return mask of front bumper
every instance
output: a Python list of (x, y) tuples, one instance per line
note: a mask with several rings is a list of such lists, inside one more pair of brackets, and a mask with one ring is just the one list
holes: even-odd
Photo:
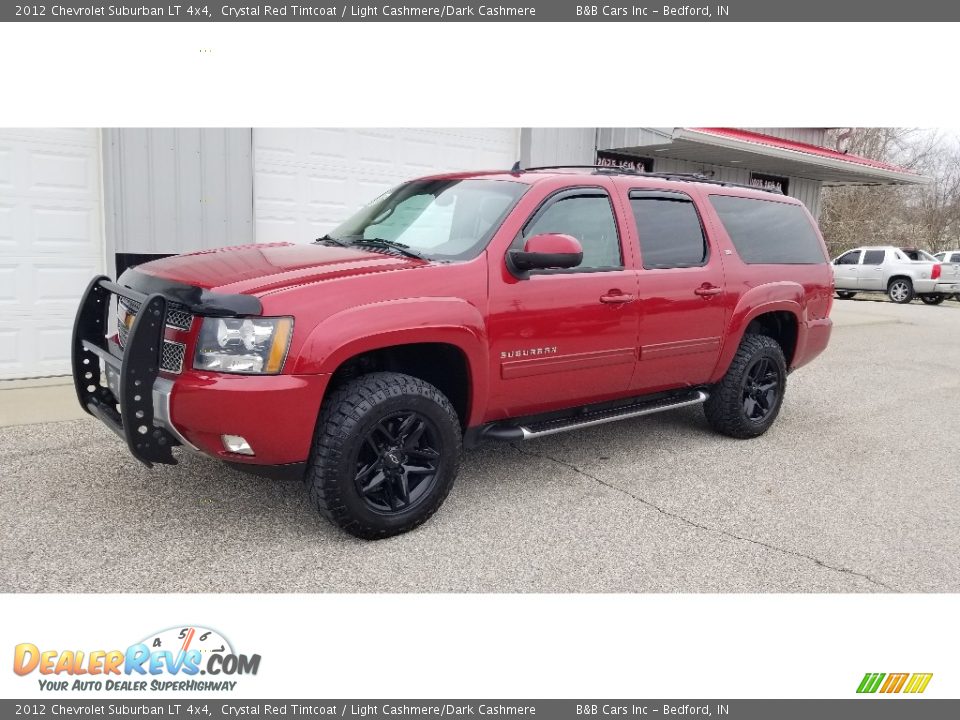
[[(307, 458), (319, 407), (328, 377), (323, 375), (299, 376), (285, 375), (261, 376), (200, 373), (186, 369), (174, 379), (161, 375), (161, 350), (164, 344), (167, 302), (176, 302), (198, 316), (241, 316), (258, 313), (259, 301), (249, 296), (216, 295), (200, 289), (153, 279), (140, 282), (150, 295), (102, 276), (91, 281), (78, 308), (72, 340), (72, 371), (79, 403), (125, 441), (132, 455), (149, 467), (155, 463), (177, 464), (171, 448), (181, 444), (225, 460), (261, 465), (300, 462)], [(122, 349), (106, 335), (109, 310), (114, 294), (141, 304)], [(239, 456), (222, 448), (222, 433), (244, 435), (253, 445), (256, 456)]]

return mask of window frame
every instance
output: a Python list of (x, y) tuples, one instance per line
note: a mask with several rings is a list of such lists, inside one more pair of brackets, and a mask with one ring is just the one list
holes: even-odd
[[(606, 197), (614, 223), (621, 264), (617, 266), (561, 268), (530, 270), (529, 276), (594, 273), (599, 272), (621, 272), (627, 269), (627, 259), (623, 242), (623, 234), (613, 197), (608, 189), (599, 185), (585, 185), (581, 186), (570, 186), (558, 189), (547, 195), (537, 206), (524, 222), (507, 249), (507, 253), (516, 249), (524, 249), (522, 244), (527, 228), (534, 223), (553, 205), (566, 199), (578, 197)], [(503, 260), (506, 262), (506, 253)]]
[[(642, 269), (650, 271), (701, 268), (708, 265), (712, 257), (712, 249), (702, 214), (693, 197), (686, 192), (670, 189), (648, 188), (629, 188), (627, 195), (627, 200), (630, 207), (630, 214), (633, 220), (636, 233), (636, 240)], [(633, 199), (645, 199), (637, 196), (646, 196), (653, 199), (657, 196), (664, 197), (673, 202), (689, 202), (693, 208), (699, 223), (704, 250), (704, 257), (701, 262), (672, 265), (647, 265), (644, 259), (643, 245), (638, 224), (632, 205)], [(672, 195), (678, 198), (673, 200)]]
[[(843, 253), (834, 260), (832, 264), (837, 267), (854, 266), (859, 266), (862, 260), (864, 251), (861, 249), (852, 249)], [(848, 255), (857, 253), (857, 261), (854, 263), (840, 263), (839, 260), (840, 260)]]

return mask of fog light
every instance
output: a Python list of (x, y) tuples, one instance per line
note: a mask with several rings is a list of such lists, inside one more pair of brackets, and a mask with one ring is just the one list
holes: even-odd
[(255, 455), (254, 451), (244, 437), (235, 435), (223, 434), (221, 439), (226, 450), (233, 453), (248, 455)]

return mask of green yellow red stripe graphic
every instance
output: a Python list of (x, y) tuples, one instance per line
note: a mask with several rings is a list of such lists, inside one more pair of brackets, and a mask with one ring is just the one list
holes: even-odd
[(855, 692), (862, 694), (870, 694), (874, 693), (891, 694), (899, 693), (916, 694), (923, 693), (933, 676), (933, 673), (872, 673), (868, 672), (864, 676)]

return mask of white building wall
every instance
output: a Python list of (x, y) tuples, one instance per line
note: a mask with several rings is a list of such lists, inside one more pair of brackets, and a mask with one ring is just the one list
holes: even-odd
[(428, 128), (390, 129), (294, 129), (254, 129), (254, 196), (257, 242), (287, 241), (309, 242), (335, 227), (364, 205), (399, 183), (420, 176), (460, 170), (509, 170), (520, 157), (520, 130), (515, 128), (449, 129)]

